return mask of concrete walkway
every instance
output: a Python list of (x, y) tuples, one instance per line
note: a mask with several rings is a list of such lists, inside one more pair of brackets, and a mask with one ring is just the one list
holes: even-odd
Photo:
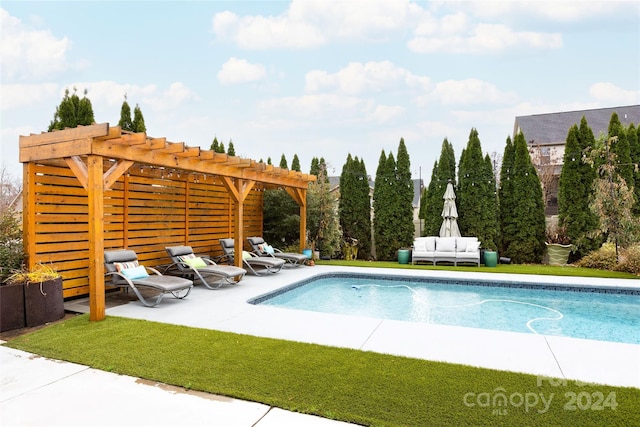
[[(341, 271), (374, 274), (409, 275), (551, 283), (553, 278), (541, 276), (516, 276), (500, 274), (391, 269), (359, 269), (321, 266), (311, 267), (306, 266), (263, 277), (247, 276), (239, 285), (212, 291), (198, 285), (184, 301), (168, 297), (156, 308), (144, 307), (136, 301), (107, 308), (107, 315), (143, 319), (167, 323), (334, 346), (434, 360), (604, 384), (640, 388), (640, 345), (406, 322), (302, 311), (246, 303), (249, 299), (321, 273)], [(265, 405), (196, 392), (139, 379), (100, 371), (79, 365), (47, 359), (0, 346), (1, 387), (0, 392), (0, 424), (4, 426), (69, 425), (95, 426), (106, 425), (171, 425), (278, 426), (344, 426), (348, 424), (282, 410)], [(640, 280), (562, 278), (562, 284), (572, 283), (586, 286), (640, 288)], [(79, 312), (88, 310), (87, 302), (75, 301), (65, 308)], [(67, 410), (69, 401), (73, 402), (73, 412)]]

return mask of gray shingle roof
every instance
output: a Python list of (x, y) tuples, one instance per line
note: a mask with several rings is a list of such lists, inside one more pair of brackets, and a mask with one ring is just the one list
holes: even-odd
[(552, 144), (564, 144), (569, 130), (574, 123), (578, 125), (584, 115), (596, 138), (602, 133), (607, 134), (608, 126), (613, 112), (617, 113), (620, 121), (625, 127), (631, 123), (640, 124), (640, 105), (629, 106), (551, 113), (516, 117), (514, 127), (514, 138), (519, 128), (523, 133), (527, 142), (541, 145)]

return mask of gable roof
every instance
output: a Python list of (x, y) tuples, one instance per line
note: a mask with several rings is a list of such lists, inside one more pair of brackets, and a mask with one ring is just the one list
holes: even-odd
[(573, 124), (579, 125), (583, 115), (596, 138), (602, 133), (607, 134), (608, 128), (612, 113), (616, 112), (621, 123), (626, 127), (631, 123), (640, 124), (640, 105), (626, 106), (565, 112), (550, 113), (515, 117), (514, 136), (521, 130), (529, 144), (546, 145), (564, 144), (569, 130)]

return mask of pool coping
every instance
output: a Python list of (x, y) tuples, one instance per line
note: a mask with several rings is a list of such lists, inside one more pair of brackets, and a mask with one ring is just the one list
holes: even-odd
[[(150, 309), (135, 302), (107, 309), (107, 315), (128, 317), (243, 334), (370, 351), (422, 359), (462, 364), (486, 368), (533, 374), (540, 378), (553, 377), (574, 381), (640, 388), (640, 345), (450, 326), (426, 324), (343, 315), (311, 312), (247, 303), (251, 299), (324, 273), (357, 273), (478, 280), (515, 281), (531, 284), (553, 282), (552, 276), (518, 275), (498, 273), (463, 272), (436, 270), (367, 268), (320, 266), (287, 269), (269, 276), (248, 276), (239, 285), (224, 287), (214, 292), (198, 285), (184, 301), (167, 298), (156, 308)], [(563, 285), (640, 290), (640, 280), (563, 277), (557, 279)]]

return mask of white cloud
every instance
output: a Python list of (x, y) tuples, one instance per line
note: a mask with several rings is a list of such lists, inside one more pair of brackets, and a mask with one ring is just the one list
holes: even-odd
[(448, 105), (494, 104), (514, 102), (517, 97), (514, 93), (502, 92), (494, 85), (490, 83), (476, 79), (467, 79), (463, 80), (449, 80), (437, 83), (435, 88), (427, 97), (434, 99), (443, 104)]
[(429, 78), (416, 75), (401, 67), (397, 67), (389, 61), (363, 63), (352, 62), (334, 74), (330, 74), (325, 71), (313, 70), (305, 76), (307, 92), (334, 91), (350, 95), (384, 91), (395, 88), (415, 88), (426, 90), (430, 85)]
[(513, 0), (509, 1), (501, 0), (502, 1), (462, 2), (464, 8), (475, 16), (483, 18), (497, 18), (511, 16), (523, 16), (531, 18), (543, 18), (547, 20), (559, 22), (577, 22), (592, 18), (601, 18), (605, 16), (613, 16), (623, 13), (628, 13), (638, 8), (637, 2), (627, 0), (617, 1), (590, 0), (570, 1), (544, 0), (529, 1)]
[(434, 53), (438, 52), (455, 53), (469, 53), (476, 54), (493, 53), (518, 47), (526, 47), (540, 49), (557, 49), (563, 46), (562, 34), (556, 33), (528, 32), (517, 32), (502, 24), (476, 24), (468, 33), (464, 25), (453, 26), (458, 31), (453, 31), (453, 28), (441, 29), (436, 29), (429, 26), (420, 26), (416, 36), (408, 42), (409, 49), (417, 53)]
[(629, 105), (640, 104), (640, 91), (633, 91), (620, 88), (609, 82), (600, 82), (592, 85), (589, 89), (590, 95), (597, 100), (602, 103), (614, 105)]
[(222, 69), (217, 74), (218, 80), (223, 84), (235, 84), (251, 82), (262, 80), (266, 77), (266, 71), (264, 66), (259, 64), (251, 64), (246, 60), (233, 57), (223, 64)]
[(72, 43), (66, 38), (57, 38), (48, 31), (38, 31), (27, 27), (18, 19), (12, 16), (4, 9), (0, 9), (0, 26), (2, 30), (2, 35), (0, 43), (1, 74), (3, 79), (15, 79), (24, 80), (46, 76), (64, 71), (67, 67), (66, 60), (66, 54)]
[(324, 45), (334, 40), (355, 39), (370, 39), (374, 40), (385, 39), (390, 32), (401, 32), (423, 12), (422, 8), (406, 0), (400, 1), (326, 1), (293, 0), (285, 12), (277, 16), (246, 16), (240, 17), (229, 11), (218, 13), (213, 17), (213, 30), (217, 38), (224, 40), (232, 40), (244, 49), (293, 48), (311, 48)]
[(54, 83), (45, 83), (41, 84), (12, 84), (2, 85), (0, 90), (2, 94), (0, 105), (2, 110), (10, 110), (42, 104), (44, 100), (57, 96), (58, 92), (58, 85)]

